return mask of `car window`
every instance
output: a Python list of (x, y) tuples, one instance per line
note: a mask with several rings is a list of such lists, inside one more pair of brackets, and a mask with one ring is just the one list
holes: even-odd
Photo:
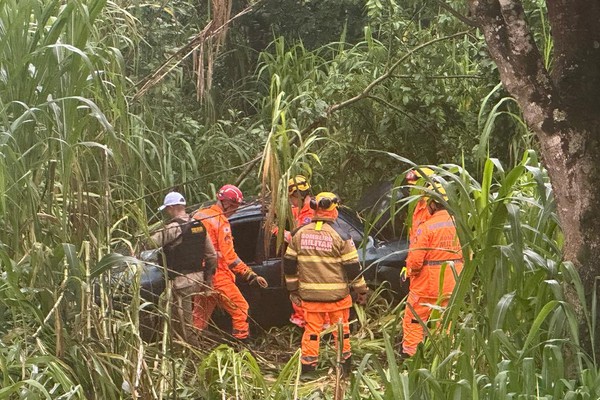
[(341, 217), (336, 220), (335, 225), (341, 226), (340, 227), (342, 231), (348, 232), (351, 236), (353, 240), (357, 245), (360, 244), (363, 239), (363, 233), (355, 228), (352, 224), (348, 223), (343, 217), (342, 215), (339, 216)]
[(232, 221), (231, 224), (235, 250), (239, 258), (247, 264), (255, 264), (257, 261), (257, 248), (258, 240), (262, 237), (260, 234), (261, 220), (252, 220), (244, 219), (242, 220)]
[(267, 251), (267, 257), (265, 257), (269, 259), (276, 258), (281, 258), (285, 252), (287, 245), (285, 242), (281, 243), (279, 247), (279, 251), (277, 251), (277, 236), (273, 234), (274, 235), (270, 235), (269, 244)]

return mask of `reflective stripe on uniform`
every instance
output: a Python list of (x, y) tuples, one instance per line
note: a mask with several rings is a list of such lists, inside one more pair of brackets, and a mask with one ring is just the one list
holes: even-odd
[(317, 362), (318, 360), (318, 356), (301, 356), (301, 360), (303, 364), (312, 364)]
[(352, 252), (342, 255), (341, 258), (342, 261), (346, 261), (354, 258), (358, 258), (358, 254), (356, 250), (352, 251)]
[(301, 255), (300, 254), (297, 258), (299, 262), (307, 262), (328, 263), (336, 263), (340, 262), (340, 257), (315, 256)]
[(348, 285), (347, 283), (310, 283), (300, 282), (300, 288), (306, 290), (334, 290), (345, 289), (349, 286)]
[(354, 288), (358, 288), (363, 286), (367, 286), (365, 279), (362, 276), (357, 279), (351, 282), (351, 286)]
[(241, 261), (238, 257), (236, 260), (229, 265), (228, 266), (229, 269), (233, 269), (234, 268), (241, 263)]
[(458, 258), (460, 259), (439, 260), (425, 260), (423, 263), (423, 265), (441, 265), (445, 263), (451, 263), (449, 262), (457, 263), (461, 263), (463, 262), (463, 258)]

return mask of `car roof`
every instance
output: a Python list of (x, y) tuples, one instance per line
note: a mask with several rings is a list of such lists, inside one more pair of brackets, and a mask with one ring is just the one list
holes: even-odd
[[(264, 217), (267, 207), (259, 202), (259, 198), (247, 204), (243, 205), (229, 218), (230, 222), (235, 222), (236, 220), (240, 220), (248, 218), (251, 219), (260, 218)], [(339, 217), (349, 224), (355, 229), (360, 232), (363, 232), (364, 228), (363, 224), (353, 210), (342, 206), (339, 210)]]
[(260, 203), (258, 199), (240, 206), (231, 217), (229, 217), (230, 222), (240, 219), (249, 218), (260, 216), (264, 216), (263, 210), (265, 207)]
[[(235, 213), (228, 218), (230, 222), (235, 223), (247, 219), (252, 219), (252, 220), (264, 218), (268, 205), (266, 201), (261, 201), (261, 199), (257, 197), (248, 198), (245, 203), (238, 208)], [(350, 225), (357, 231), (363, 233), (364, 231), (364, 225), (356, 211), (347, 207), (343, 206), (338, 209), (339, 213), (339, 218), (341, 219), (346, 223)], [(199, 208), (205, 208), (215, 204), (215, 201), (211, 201), (200, 204)]]

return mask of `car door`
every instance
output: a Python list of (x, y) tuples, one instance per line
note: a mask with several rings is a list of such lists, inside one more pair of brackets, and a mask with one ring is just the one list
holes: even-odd
[(241, 218), (232, 218), (231, 223), (235, 248), (239, 257), (260, 276), (266, 279), (269, 286), (265, 289), (249, 285), (242, 279), (238, 277), (237, 284), (249, 304), (251, 319), (264, 329), (275, 326), (281, 326), (289, 323), (289, 317), (291, 313), (291, 305), (283, 281), (282, 257), (275, 252), (275, 239), (273, 235), (265, 236), (264, 225), (264, 216), (258, 208), (258, 212)]

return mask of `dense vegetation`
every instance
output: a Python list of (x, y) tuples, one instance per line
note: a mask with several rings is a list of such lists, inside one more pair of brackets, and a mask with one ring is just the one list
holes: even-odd
[[(127, 310), (117, 310), (107, 301), (111, 287), (93, 284), (116, 264), (130, 262), (132, 270), (139, 268), (131, 256), (139, 252), (151, 226), (159, 219), (155, 209), (166, 190), (176, 187), (197, 203), (211, 198), (217, 186), (238, 180), (246, 194), (267, 196), (283, 210), (286, 199), (281, 185), (291, 173), (311, 173), (315, 187), (337, 191), (349, 205), (358, 200), (366, 187), (384, 179), (401, 184), (404, 172), (415, 164), (435, 164), (443, 176), (467, 260), (462, 278), (437, 335), (410, 361), (400, 363), (398, 349), (403, 303), (390, 305), (377, 295), (358, 314), (353, 342), (357, 371), (345, 389), (346, 398), (599, 398), (600, 382), (595, 360), (579, 349), (581, 314), (576, 315), (565, 293), (572, 287), (586, 310), (596, 306), (585, 302), (577, 272), (561, 259), (562, 237), (548, 180), (514, 102), (499, 89), (497, 73), (479, 33), (435, 1), (303, 1), (215, 2), (232, 10), (177, 0), (166, 3), (90, 0), (4, 0), (0, 4), (0, 216), (4, 228), (0, 234), (0, 314), (3, 322), (0, 332), (0, 398), (273, 398), (318, 398), (317, 389), (332, 397), (333, 386), (328, 378), (302, 384), (298, 379), (297, 330), (266, 333), (248, 349), (226, 347), (192, 348), (172, 338), (167, 303), (159, 307), (163, 323), (159, 341), (143, 341), (138, 310), (148, 307), (136, 295)], [(552, 45), (547, 38), (543, 2), (530, 1), (530, 17), (550, 66)], [(247, 7), (251, 9), (213, 36), (195, 37), (212, 18), (225, 21)], [(173, 55), (162, 80), (150, 75)], [(444, 2), (463, 12), (462, 1)], [(584, 312), (585, 324), (597, 323)]]

